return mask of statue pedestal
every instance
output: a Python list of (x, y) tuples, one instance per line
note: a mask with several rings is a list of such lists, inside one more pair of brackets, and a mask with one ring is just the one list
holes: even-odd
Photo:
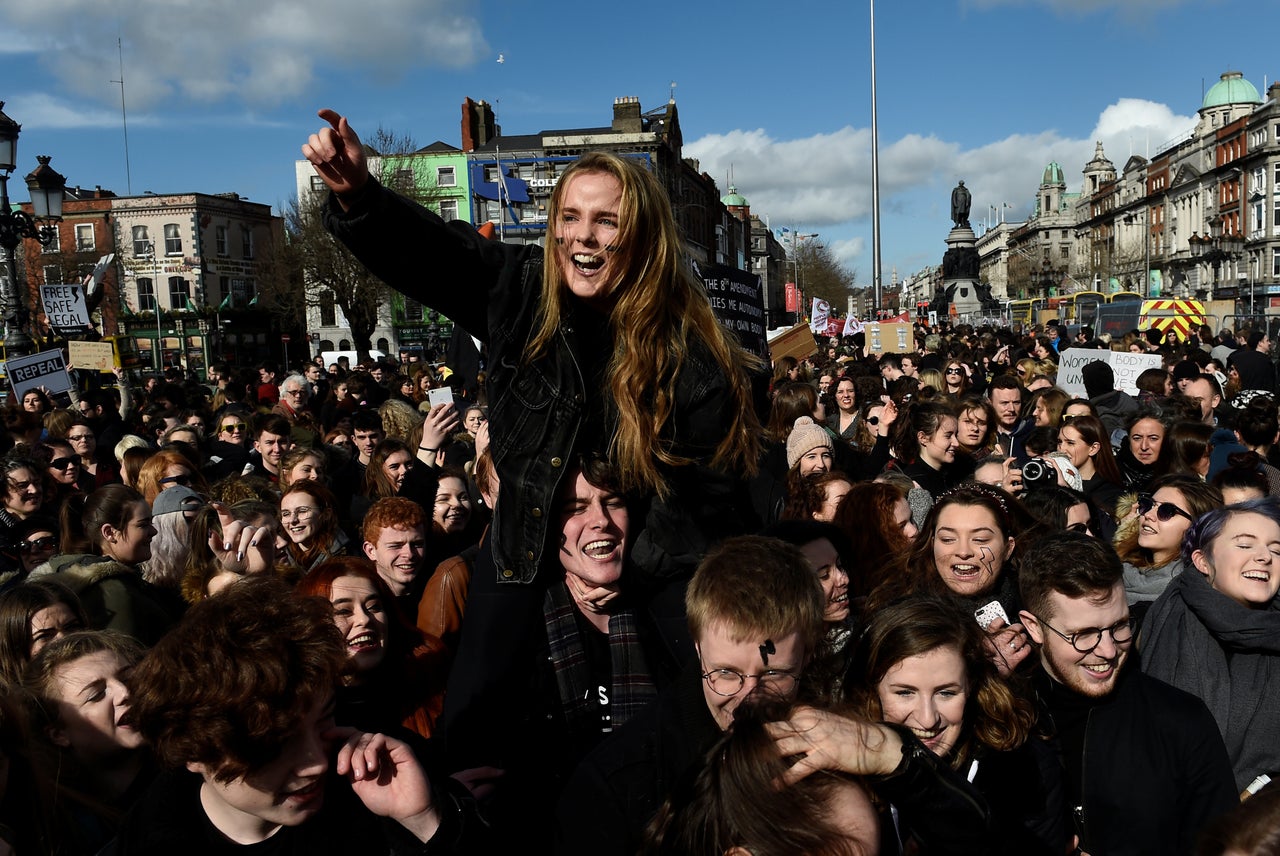
[(973, 320), (982, 315), (983, 309), (981, 296), (979, 292), (979, 257), (976, 248), (976, 235), (970, 227), (959, 226), (952, 229), (945, 240), (948, 247), (943, 260), (943, 282), (941, 295), (944, 304), (940, 311), (950, 315), (953, 305), (955, 310), (954, 319), (961, 321)]

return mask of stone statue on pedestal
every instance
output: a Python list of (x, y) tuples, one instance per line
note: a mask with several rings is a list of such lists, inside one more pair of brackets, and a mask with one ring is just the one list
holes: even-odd
[(951, 196), (951, 218), (957, 228), (970, 228), (969, 216), (971, 205), (971, 194), (965, 186), (964, 181), (960, 180), (957, 187), (953, 189)]

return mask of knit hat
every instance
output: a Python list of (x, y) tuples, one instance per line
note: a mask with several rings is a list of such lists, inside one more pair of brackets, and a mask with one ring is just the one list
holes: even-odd
[(1085, 364), (1081, 370), (1086, 393), (1091, 398), (1095, 398), (1115, 389), (1114, 371), (1107, 362), (1099, 360)]
[(1188, 360), (1183, 360), (1176, 364), (1172, 372), (1174, 381), (1196, 378), (1203, 374), (1200, 368), (1195, 362)]
[(813, 449), (824, 447), (830, 450), (834, 449), (833, 441), (829, 433), (821, 426), (816, 424), (810, 416), (801, 416), (795, 421), (793, 429), (787, 441), (787, 454), (788, 468), (795, 467), (800, 458)]

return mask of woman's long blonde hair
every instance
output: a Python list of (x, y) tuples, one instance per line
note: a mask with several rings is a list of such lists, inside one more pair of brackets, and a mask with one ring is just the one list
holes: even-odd
[[(669, 426), (675, 407), (676, 379), (696, 343), (704, 344), (727, 377), (734, 409), (731, 427), (715, 449), (712, 465), (745, 473), (754, 473), (759, 453), (761, 428), (753, 406), (749, 373), (762, 367), (760, 360), (743, 350), (714, 315), (704, 289), (688, 266), (667, 195), (658, 180), (636, 160), (599, 152), (586, 154), (563, 173), (551, 198), (548, 221), (557, 230), (565, 190), (575, 175), (596, 172), (614, 177), (622, 185), (618, 235), (612, 251), (613, 269), (625, 278), (613, 284), (614, 303), (608, 318), (616, 345), (607, 369), (607, 383), (618, 422), (609, 451), (624, 490), (644, 490), (667, 496), (670, 488), (660, 468), (690, 465), (694, 460), (674, 453)], [(553, 245), (545, 253), (541, 302), (526, 359), (532, 360), (549, 348), (562, 320), (566, 287)]]

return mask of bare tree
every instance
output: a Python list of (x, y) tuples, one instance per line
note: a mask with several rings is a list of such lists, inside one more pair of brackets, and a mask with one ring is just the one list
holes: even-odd
[[(284, 214), (286, 239), (271, 257), (270, 288), (263, 289), (267, 307), (289, 325), (294, 325), (310, 311), (337, 308), (345, 317), (359, 360), (367, 357), (382, 310), (389, 305), (390, 289), (326, 231), (320, 217), (323, 195), (308, 193), (301, 199), (291, 200)], [(371, 172), (382, 184), (425, 205), (442, 195), (433, 183), (419, 178), (412, 155), (418, 149), (412, 137), (379, 127), (364, 144)]]
[(807, 298), (819, 298), (825, 300), (837, 311), (843, 311), (854, 285), (855, 274), (840, 263), (827, 245), (805, 242), (798, 244), (791, 258), (796, 262), (799, 282)]

